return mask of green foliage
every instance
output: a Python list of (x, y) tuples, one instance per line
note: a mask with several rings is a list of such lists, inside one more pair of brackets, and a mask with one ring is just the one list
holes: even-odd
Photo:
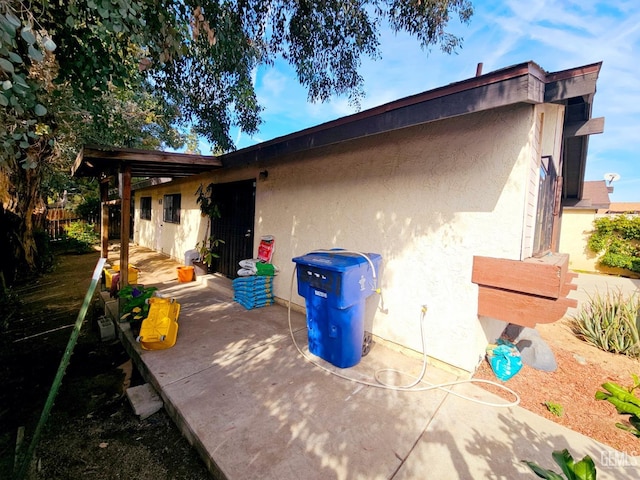
[(86, 219), (90, 217), (100, 215), (101, 202), (97, 195), (89, 195), (88, 197), (84, 198), (82, 202), (76, 207), (75, 211), (81, 218)]
[(605, 217), (598, 219), (594, 222), (595, 229), (588, 241), (588, 248), (595, 253), (603, 253), (598, 262), (605, 266), (621, 268), (640, 273), (640, 216), (619, 215), (614, 217)]
[(150, 309), (150, 304), (146, 301), (153, 296), (158, 289), (155, 287), (145, 287), (142, 285), (127, 285), (118, 292), (119, 297), (124, 300), (122, 308), (122, 314), (120, 318), (120, 322), (125, 322), (142, 321), (147, 317)]
[[(196, 201), (200, 208), (202, 215), (208, 217), (206, 230), (208, 235), (211, 222), (222, 217), (219, 206), (215, 198), (214, 190), (215, 184), (211, 183), (205, 188), (201, 183), (196, 192)], [(196, 244), (196, 249), (200, 255), (200, 260), (210, 267), (214, 259), (219, 257), (217, 250), (219, 246), (225, 243), (222, 239), (218, 239), (213, 235), (211, 235)]]
[(562, 480), (566, 477), (567, 480), (595, 480), (597, 472), (593, 461), (590, 456), (586, 456), (580, 461), (575, 463), (573, 458), (566, 448), (561, 451), (553, 451), (552, 458), (561, 469), (565, 477), (553, 471), (542, 468), (533, 462), (527, 461), (523, 461), (538, 477), (551, 480)]
[(79, 253), (85, 253), (91, 251), (93, 246), (99, 242), (99, 236), (95, 229), (95, 225), (81, 221), (76, 221), (65, 226), (65, 232), (70, 244)]
[(617, 427), (631, 433), (640, 439), (640, 398), (635, 395), (633, 391), (640, 387), (640, 378), (634, 374), (632, 375), (633, 385), (629, 387), (623, 387), (618, 384), (611, 382), (603, 383), (602, 388), (607, 392), (597, 391), (594, 396), (598, 400), (606, 400), (610, 403), (615, 406), (619, 414), (624, 414), (629, 415), (628, 420), (628, 424), (616, 423)]
[(640, 311), (640, 298), (636, 293), (626, 298), (622, 291), (608, 292), (602, 297), (598, 292), (593, 296), (589, 300), (573, 318), (573, 332), (585, 341), (603, 350), (636, 357), (640, 355), (640, 339), (639, 335)]
[(564, 409), (562, 405), (558, 403), (549, 401), (545, 402), (544, 403), (549, 412), (558, 417), (562, 417), (564, 413)]
[(200, 260), (208, 266), (210, 267), (215, 259), (221, 256), (216, 252), (219, 246), (225, 243), (223, 240), (219, 239), (212, 235), (200, 242), (196, 243), (196, 249), (200, 255)]
[(54, 171), (67, 170), (83, 144), (104, 144), (120, 147), (157, 148), (163, 144), (176, 148), (185, 142), (178, 130), (188, 125), (212, 144), (215, 151), (226, 152), (234, 148), (229, 129), (235, 126), (250, 134), (258, 129), (261, 109), (254, 88), (253, 76), (259, 65), (272, 65), (277, 59), (290, 63), (313, 101), (326, 101), (333, 95), (346, 95), (355, 106), (363, 96), (363, 79), (358, 70), (364, 55), (374, 58), (379, 54), (380, 27), (386, 22), (394, 31), (407, 31), (426, 49), (438, 45), (447, 53), (459, 48), (462, 40), (446, 31), (452, 14), (465, 24), (473, 14), (470, 0), (431, 0), (427, 2), (392, 0), (357, 0), (302, 2), (295, 0), (244, 0), (238, 3), (215, 0), (80, 0), (30, 2), (8, 0), (0, 2), (0, 121), (0, 174), (11, 180), (13, 210), (23, 221), (15, 233), (18, 239), (16, 257), (33, 269), (33, 230), (27, 218), (45, 196), (41, 191)]

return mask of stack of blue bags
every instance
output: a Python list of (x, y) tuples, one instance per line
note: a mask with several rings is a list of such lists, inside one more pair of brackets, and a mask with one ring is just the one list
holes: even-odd
[(246, 276), (237, 278), (233, 280), (234, 296), (234, 300), (247, 309), (257, 308), (267, 306), (274, 303), (273, 290), (273, 276)]

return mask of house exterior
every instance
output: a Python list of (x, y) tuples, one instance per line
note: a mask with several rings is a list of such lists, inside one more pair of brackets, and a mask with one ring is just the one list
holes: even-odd
[(582, 199), (564, 203), (561, 222), (560, 251), (569, 253), (569, 267), (574, 270), (590, 272), (598, 272), (598, 256), (589, 250), (588, 245), (589, 236), (594, 229), (593, 222), (607, 211), (611, 203), (609, 197), (609, 188), (604, 180), (584, 182), (584, 193)]
[(589, 237), (594, 230), (594, 221), (605, 216), (632, 215), (640, 215), (640, 203), (635, 202), (610, 202), (609, 194), (613, 192), (613, 187), (609, 186), (603, 181), (584, 181), (584, 189), (583, 198), (579, 200), (574, 199), (565, 203), (561, 220), (560, 251), (569, 253), (569, 267), (574, 270), (588, 272), (636, 277), (634, 273), (624, 269), (611, 267), (599, 264), (599, 255), (591, 251), (588, 246)]
[[(591, 107), (600, 63), (549, 74), (531, 61), (429, 91), (219, 157), (222, 168), (134, 190), (134, 242), (181, 260), (212, 230), (227, 243), (221, 249), (236, 252), (234, 259), (221, 258), (222, 272), (232, 277), (239, 259), (255, 257), (261, 235), (274, 235), (276, 240), (273, 262), (280, 270), (274, 281), (275, 296), (288, 301), (294, 267), (292, 258), (317, 249), (343, 248), (382, 255), (381, 295), (373, 295), (367, 304), (368, 326), (376, 338), (421, 352), (420, 307), (427, 304), (425, 343), (428, 355), (459, 369), (473, 372), (484, 355), (487, 344), (495, 340), (509, 322), (531, 325), (559, 319), (571, 302), (566, 299), (570, 286), (566, 255), (558, 255), (560, 202), (581, 198), (588, 135), (602, 132), (603, 119), (591, 119)], [(224, 211), (212, 228), (201, 214), (195, 196), (198, 186), (213, 183)], [(293, 288), (293, 303), (304, 307), (304, 301)], [(243, 218), (234, 225), (215, 226)]]

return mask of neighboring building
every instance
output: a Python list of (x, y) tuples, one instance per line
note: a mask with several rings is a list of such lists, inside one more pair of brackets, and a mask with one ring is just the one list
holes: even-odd
[[(378, 253), (384, 258), (381, 276), (382, 299), (374, 295), (380, 309), (368, 304), (372, 332), (380, 338), (421, 352), (419, 316), (421, 305), (427, 304), (426, 348), (429, 355), (458, 368), (473, 372), (484, 355), (487, 343), (495, 340), (509, 321), (526, 325), (557, 320), (572, 303), (563, 297), (567, 294), (566, 256), (556, 255), (559, 237), (560, 200), (582, 199), (588, 135), (602, 132), (603, 119), (591, 119), (591, 109), (600, 63), (549, 74), (531, 61), (432, 90), (219, 157), (222, 168), (135, 191), (134, 241), (180, 259), (208, 234), (206, 219), (201, 218), (195, 195), (197, 187), (214, 181), (223, 219), (214, 223), (213, 232), (225, 240), (219, 271), (233, 277), (240, 259), (254, 256), (262, 234), (276, 236), (274, 262), (281, 270), (274, 283), (275, 295), (288, 300), (294, 264), (292, 258), (317, 249), (337, 248)], [(304, 306), (304, 300), (294, 293), (293, 302)], [(90, 175), (92, 170), (79, 168), (80, 173)]]
[(574, 199), (564, 202), (561, 223), (561, 231), (559, 247), (561, 251), (569, 254), (569, 268), (578, 271), (594, 272), (598, 271), (598, 256), (588, 248), (588, 240), (594, 228), (593, 222), (610, 208), (609, 190), (605, 180), (584, 182), (583, 198), (579, 200)]
[(599, 211), (598, 213), (610, 215), (618, 215), (622, 214), (633, 215), (640, 215), (640, 202), (612, 202), (605, 211)]
[(594, 221), (604, 216), (631, 215), (640, 215), (640, 203), (626, 202), (620, 203), (610, 202), (609, 194), (613, 192), (613, 187), (609, 186), (603, 180), (584, 182), (583, 198), (579, 201), (575, 199), (564, 202), (561, 222), (560, 251), (569, 254), (569, 268), (576, 271), (628, 276), (638, 276), (625, 269), (609, 267), (599, 264), (599, 255), (591, 251), (588, 246), (588, 241), (594, 229)]

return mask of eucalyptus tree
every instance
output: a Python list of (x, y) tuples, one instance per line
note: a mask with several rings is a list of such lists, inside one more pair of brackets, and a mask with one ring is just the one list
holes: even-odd
[[(325, 101), (335, 94), (347, 96), (355, 106), (362, 97), (364, 80), (359, 72), (362, 56), (378, 57), (382, 28), (408, 32), (426, 49), (437, 47), (451, 53), (460, 47), (462, 39), (446, 31), (453, 14), (463, 23), (469, 22), (473, 10), (469, 0), (33, 0), (0, 0), (0, 118), (6, 128), (0, 132), (0, 164), (16, 188), (3, 194), (2, 202), (24, 220), (38, 201), (38, 166), (60, 156), (59, 112), (72, 104), (83, 121), (98, 125), (97, 131), (108, 131), (112, 105), (105, 100), (105, 93), (146, 91), (155, 100), (158, 111), (171, 112), (160, 131), (168, 134), (172, 127), (189, 127), (212, 143), (218, 152), (235, 148), (229, 134), (232, 125), (254, 134), (260, 123), (260, 109), (251, 77), (256, 67), (283, 59), (291, 64), (300, 83), (307, 88), (309, 101)], [(16, 237), (19, 252), (32, 265), (29, 220)], [(132, 144), (141, 136), (129, 135)], [(78, 148), (78, 141), (67, 149)]]

